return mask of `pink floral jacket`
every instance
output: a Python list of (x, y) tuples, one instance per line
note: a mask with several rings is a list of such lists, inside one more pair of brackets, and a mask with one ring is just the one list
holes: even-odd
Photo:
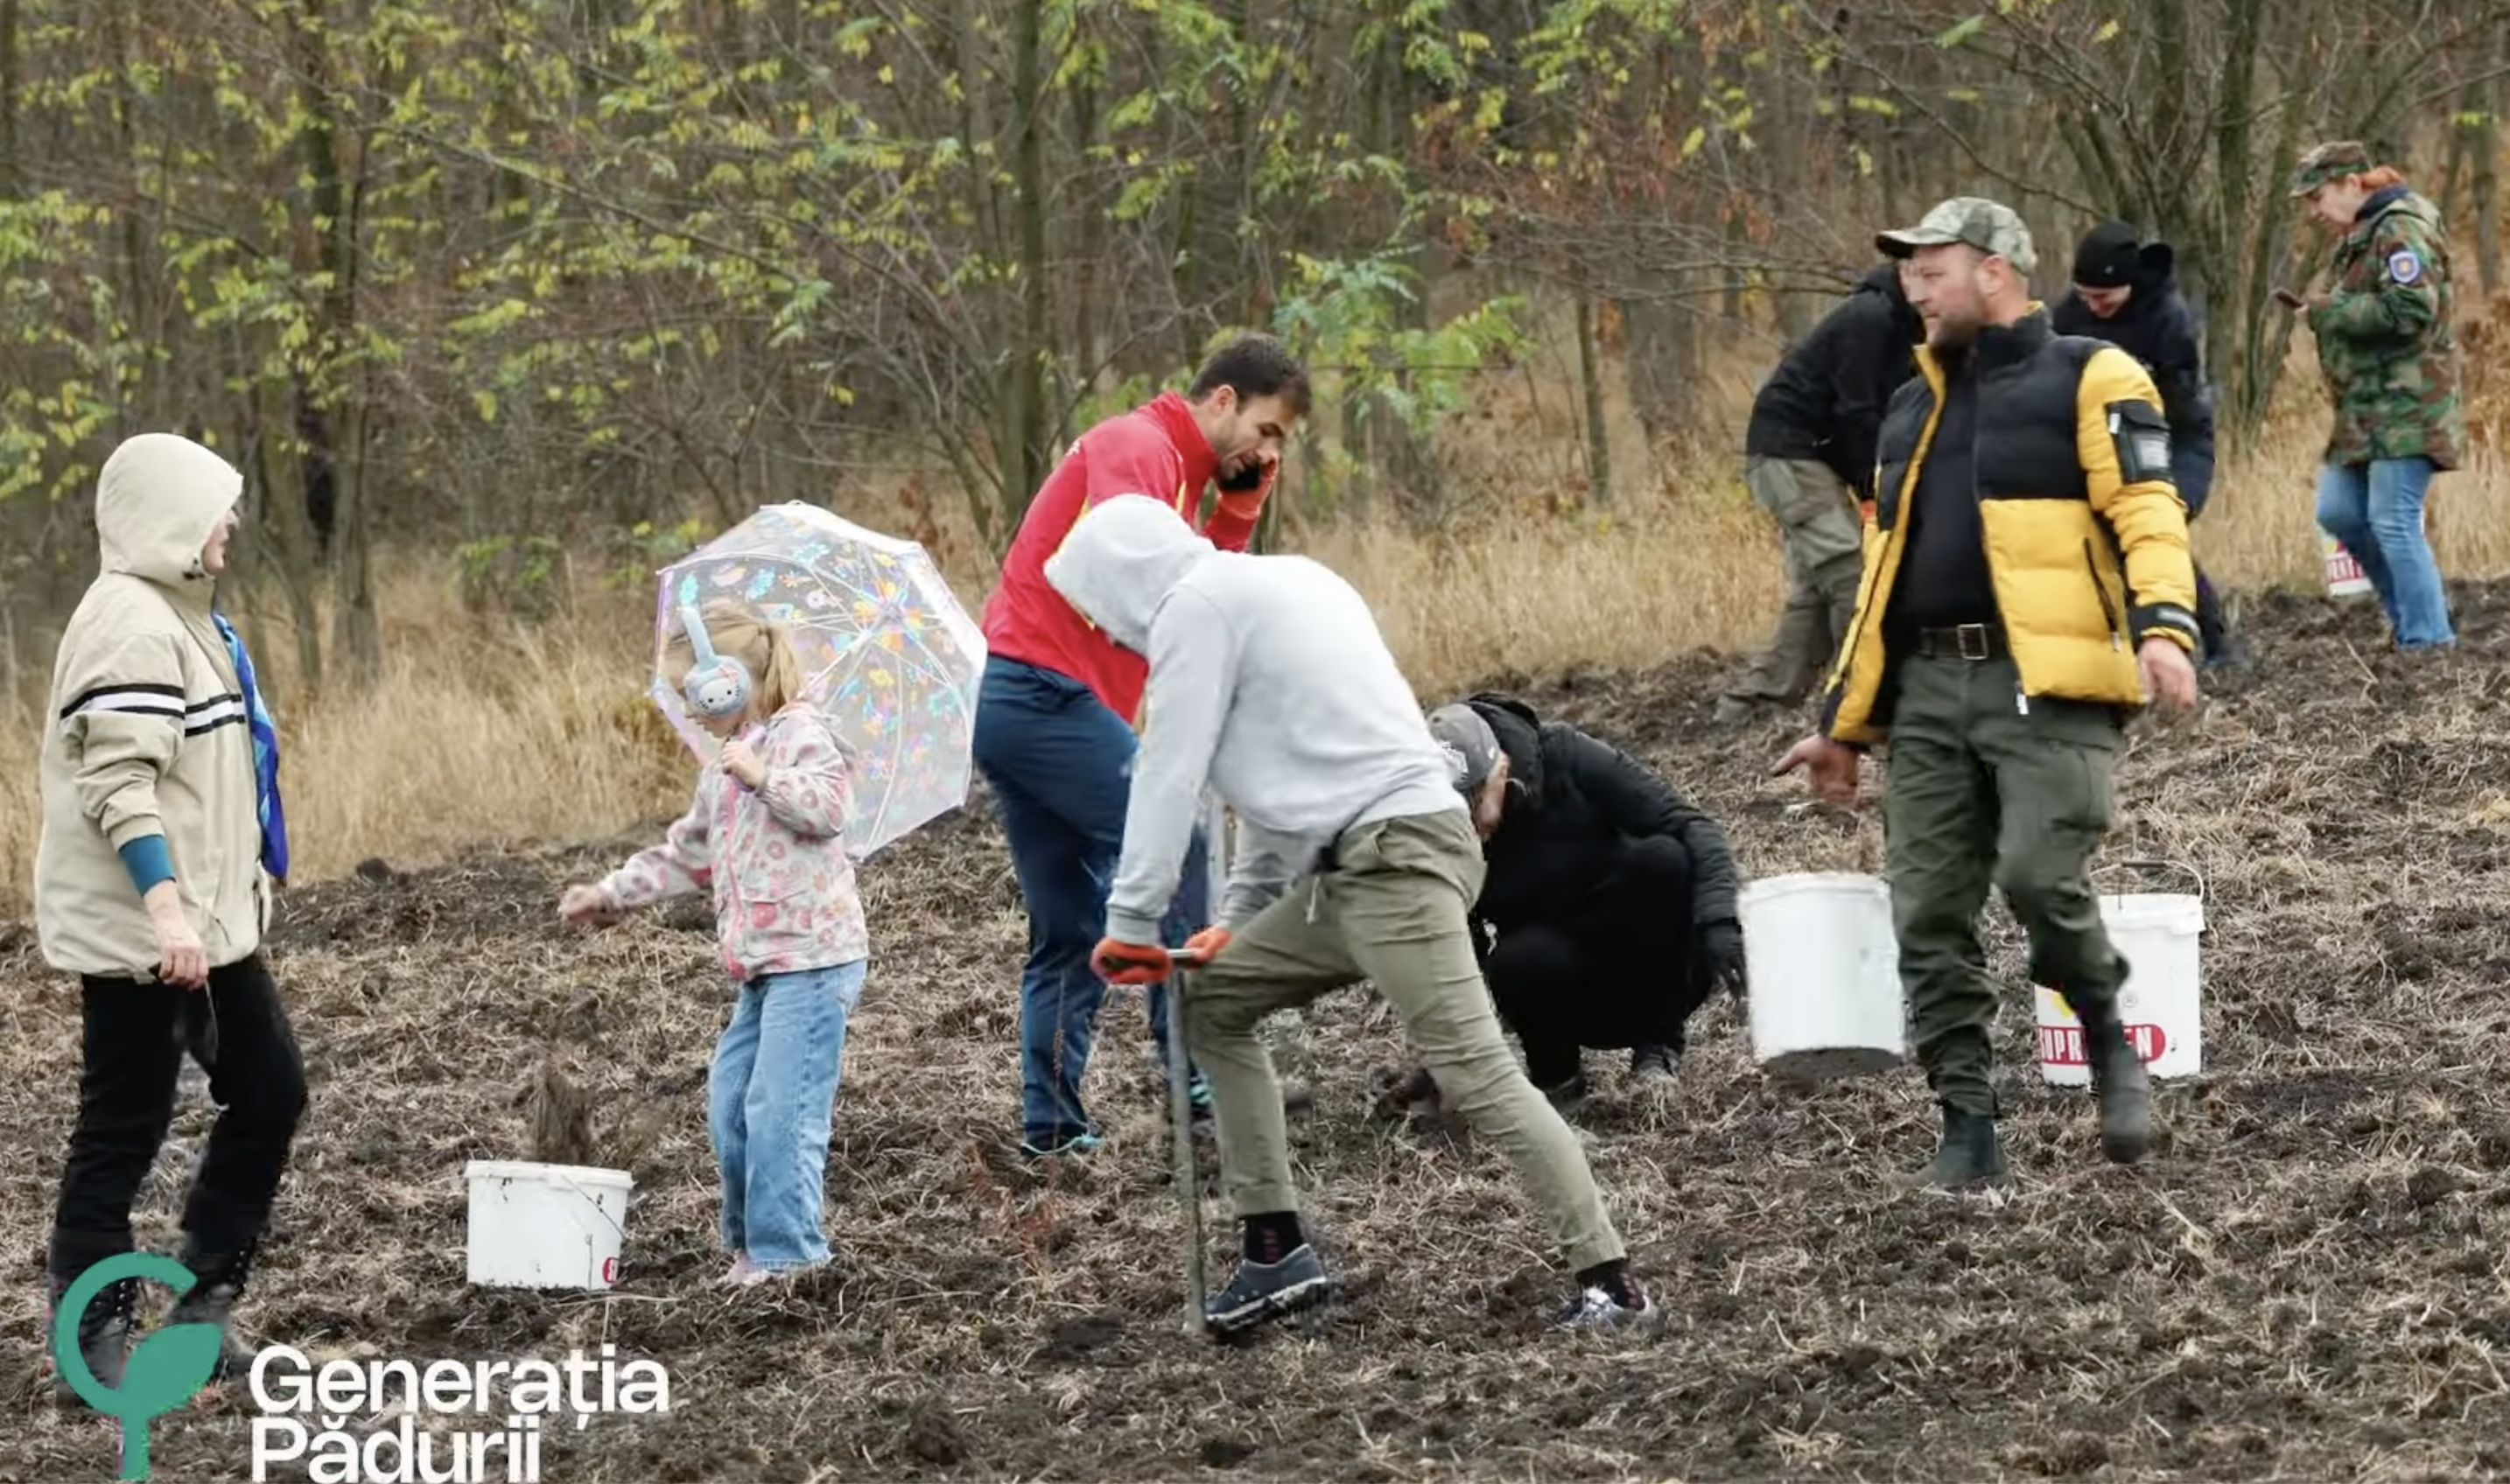
[(843, 830), (852, 805), (850, 768), (833, 729), (819, 712), (797, 702), (770, 717), (761, 740), (755, 727), (746, 733), (766, 768), (765, 780), (753, 792), (711, 762), (700, 773), (692, 809), (668, 828), (665, 841), (636, 855), (599, 883), (607, 905), (624, 912), (710, 887), (722, 960), (734, 980), (744, 983), (760, 975), (834, 967), (869, 957), (868, 932)]

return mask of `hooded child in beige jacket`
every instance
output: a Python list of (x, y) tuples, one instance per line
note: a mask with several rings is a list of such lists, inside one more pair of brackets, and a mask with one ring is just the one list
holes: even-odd
[[(221, 1110), (183, 1214), (184, 1265), (197, 1279), (168, 1321), (226, 1324), (271, 1208), (306, 1097), (301, 1059), (285, 1008), (259, 955), (273, 879), (286, 871), (285, 833), (277, 785), (277, 737), (241, 640), (211, 603), (238, 523), (242, 476), (210, 448), (179, 436), (147, 433), (122, 442), (102, 468), (96, 496), (101, 570), (68, 623), (56, 660), (41, 770), (44, 820), (34, 882), (39, 942), (49, 965), (80, 977), (84, 1035), (78, 1119), (70, 1139), (48, 1258), (55, 1303), (93, 1265), (132, 1248), (131, 1206), (169, 1128), (185, 1050), (203, 1066)], [(79, 1321), (80, 1353), (102, 1386), (117, 1387), (131, 1341), (135, 1288), (125, 1279), (90, 1303)]]

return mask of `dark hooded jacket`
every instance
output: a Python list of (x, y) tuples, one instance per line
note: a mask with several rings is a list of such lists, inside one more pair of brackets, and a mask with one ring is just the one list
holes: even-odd
[(2142, 246), (2132, 294), (2114, 317), (2102, 320), (2072, 290), (2050, 310), (2051, 326), (2057, 334), (2094, 337), (2119, 346), (2147, 365), (2161, 395), (2172, 440), (2174, 480), (2191, 514), (2202, 509), (2209, 492), (2214, 456), (2214, 410), (2203, 368), (2200, 320), (2181, 291), (2176, 279), (2174, 248), (2162, 241)]
[(1877, 436), (1886, 404), (1897, 388), (1915, 375), (1914, 348), (1924, 340), (1923, 324), (1902, 291), (1896, 260), (1874, 267), (1845, 298), (1786, 352), (1757, 394), (1746, 429), (1745, 453), (1769, 458), (1817, 461), (1829, 467), (1862, 499), (1872, 496)]
[(1485, 845), (1486, 878), (1472, 916), (1502, 932), (1529, 924), (1580, 925), (1586, 905), (1604, 893), (1619, 875), (1625, 842), (1662, 836), (1679, 840), (1692, 863), (1691, 928), (1736, 919), (1736, 871), (1729, 841), (1720, 825), (1654, 773), (1616, 748), (1564, 722), (1542, 720), (1524, 701), (1486, 692), (1466, 700), (1491, 727), (1510, 766), (1509, 797), (1500, 825)]

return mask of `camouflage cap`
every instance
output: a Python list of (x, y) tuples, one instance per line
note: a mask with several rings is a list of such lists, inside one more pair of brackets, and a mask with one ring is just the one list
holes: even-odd
[(1916, 227), (1880, 233), (1876, 239), (1881, 251), (1902, 259), (1921, 247), (1960, 243), (2008, 260), (2020, 274), (2028, 275), (2035, 269), (2035, 252), (2029, 230), (2018, 213), (1997, 201), (1975, 197), (1958, 197), (1939, 203)]
[(2375, 167), (2369, 148), (2359, 141), (2340, 140), (2321, 143), (2304, 154), (2296, 169), (2290, 194), (2296, 198), (2308, 196), (2330, 181), (2369, 171)]

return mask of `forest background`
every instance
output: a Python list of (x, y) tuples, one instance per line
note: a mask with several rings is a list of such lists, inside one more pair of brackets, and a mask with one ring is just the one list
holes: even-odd
[(1871, 236), (1958, 192), (1997, 196), (2037, 234), (2040, 293), (2060, 294), (2075, 236), (2112, 214), (2169, 240), (2207, 326), (2224, 467), (2195, 542), (2208, 568), (2239, 590), (2319, 580), (2310, 493), (2328, 412), (2307, 335), (2270, 297), (2321, 269), (2330, 245), (2285, 195), (2292, 161), (2319, 138), (2364, 138), (2448, 213), (2477, 459), (2434, 486), (2433, 537), (2451, 576), (2510, 573), (2499, 111), (2510, 96), (2510, 5), (2474, 0), (0, 0), (0, 897), (22, 896), (36, 834), (35, 766), (53, 638), (95, 568), (94, 476), (117, 439), (152, 428), (192, 432), (246, 470), (247, 536), (222, 601), (254, 642), (284, 726), (303, 870), (614, 827), (678, 802), (688, 764), (645, 700), (656, 567), (766, 502), (805, 499), (932, 547), (972, 611), (1036, 484), (1075, 433), (1184, 377), (1218, 336), (1253, 324), (1287, 337), (1318, 384), (1258, 540), (1327, 559), (1367, 592), (1424, 697), (1501, 671), (1652, 663), (1684, 648), (1757, 643), (1783, 591), (1773, 534), (1739, 483), (1741, 419), (1767, 368), (1876, 258)]

